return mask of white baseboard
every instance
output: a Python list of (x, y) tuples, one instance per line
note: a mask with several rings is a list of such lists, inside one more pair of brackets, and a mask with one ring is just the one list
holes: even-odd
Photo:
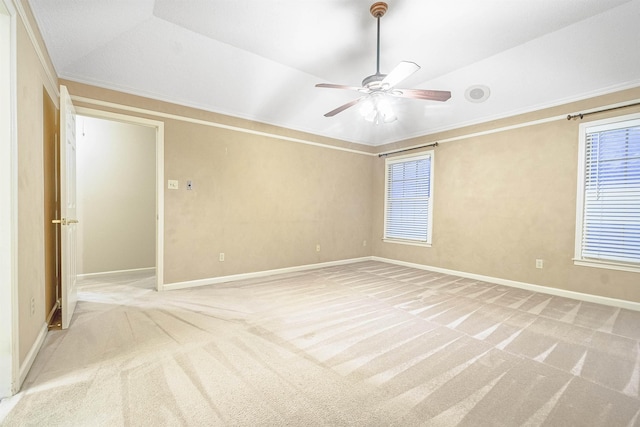
[(372, 260), (420, 269), (488, 282), (511, 287), (542, 293), (610, 306), (618, 307), (636, 311), (640, 311), (640, 303), (636, 302), (589, 294), (566, 290), (504, 279), (436, 267), (384, 258), (373, 256)]
[(370, 261), (372, 257), (357, 258), (313, 264), (270, 270), (248, 273), (244, 273), (240, 274), (188, 281), (171, 283), (162, 285), (161, 290), (172, 290), (188, 288), (222, 283), (242, 280), (269, 276), (277, 274), (282, 274), (309, 270), (328, 267), (348, 264), (365, 261)]
[(38, 354), (45, 340), (48, 330), (48, 324), (44, 323), (36, 339), (28, 353), (24, 361), (21, 365), (19, 371), (18, 386), (18, 390), (21, 389), (22, 385)]
[(171, 290), (188, 288), (222, 283), (287, 273), (296, 272), (372, 260), (446, 274), (483, 281), (516, 288), (557, 296), (622, 308), (636, 311), (640, 311), (640, 303), (631, 301), (583, 293), (522, 282), (454, 270), (374, 256), (321, 263), (248, 273), (164, 284), (160, 290)]
[(117, 276), (135, 274), (146, 274), (155, 272), (155, 267), (151, 267), (147, 268), (143, 268), (123, 270), (109, 271), (93, 273), (78, 274), (77, 276), (78, 280), (89, 279), (105, 279), (110, 277)]

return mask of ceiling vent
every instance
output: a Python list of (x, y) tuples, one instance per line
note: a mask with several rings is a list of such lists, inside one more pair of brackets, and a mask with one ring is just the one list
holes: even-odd
[(475, 85), (468, 88), (465, 92), (465, 98), (469, 101), (475, 103), (481, 103), (487, 100), (490, 95), (490, 91), (489, 87), (482, 85)]

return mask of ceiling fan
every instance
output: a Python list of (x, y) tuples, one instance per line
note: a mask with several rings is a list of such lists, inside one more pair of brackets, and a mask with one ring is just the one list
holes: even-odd
[(380, 74), (380, 19), (386, 12), (389, 6), (384, 2), (376, 2), (370, 8), (370, 12), (377, 21), (377, 52), (376, 73), (365, 78), (362, 82), (362, 87), (349, 86), (324, 83), (317, 84), (315, 87), (353, 90), (364, 94), (364, 95), (325, 114), (324, 117), (331, 117), (365, 100), (371, 101), (365, 117), (376, 124), (395, 120), (395, 116), (390, 120), (385, 119), (387, 108), (384, 104), (386, 94), (393, 97), (440, 101), (447, 101), (451, 96), (451, 92), (447, 91), (395, 88), (398, 84), (420, 69), (420, 66), (413, 62), (407, 61), (402, 61), (388, 74)]

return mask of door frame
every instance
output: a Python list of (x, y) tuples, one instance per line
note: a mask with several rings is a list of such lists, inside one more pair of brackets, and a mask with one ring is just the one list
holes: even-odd
[[(44, 283), (45, 293), (44, 301), (45, 305), (45, 321), (50, 326), (56, 311), (59, 307), (61, 292), (61, 265), (57, 264), (60, 259), (59, 251), (60, 249), (61, 225), (52, 223), (52, 221), (61, 219), (59, 201), (60, 195), (59, 158), (59, 110), (49, 92), (43, 86), (43, 149), (44, 193), (44, 246), (45, 260), (44, 267), (45, 279)], [(50, 118), (52, 128), (48, 129), (46, 125)], [(52, 111), (47, 110), (50, 105)], [(47, 294), (51, 298), (47, 300)]]
[(0, 142), (0, 208), (3, 212), (0, 216), (0, 369), (0, 398), (8, 397), (16, 393), (20, 386), (19, 381), (18, 284), (18, 180), (17, 109), (17, 82), (16, 78), (17, 62), (16, 32), (17, 24), (17, 12), (10, 0), (1, 0), (3, 8), (0, 12), (0, 44), (0, 68)]
[[(117, 113), (85, 107), (76, 106), (76, 115), (108, 120), (155, 128), (156, 132), (156, 222), (155, 234), (156, 238), (156, 260), (155, 264), (156, 272), (156, 291), (162, 291), (164, 283), (164, 122), (140, 117)], [(74, 99), (73, 94), (70, 98)]]

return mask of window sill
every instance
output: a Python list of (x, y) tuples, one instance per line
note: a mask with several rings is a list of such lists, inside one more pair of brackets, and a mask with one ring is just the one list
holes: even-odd
[(397, 239), (393, 239), (383, 238), (383, 242), (388, 243), (402, 244), (406, 245), (424, 247), (431, 247), (431, 243), (415, 241)]
[(639, 273), (640, 273), (640, 265), (627, 264), (595, 260), (574, 259), (574, 265), (588, 267), (608, 269)]

